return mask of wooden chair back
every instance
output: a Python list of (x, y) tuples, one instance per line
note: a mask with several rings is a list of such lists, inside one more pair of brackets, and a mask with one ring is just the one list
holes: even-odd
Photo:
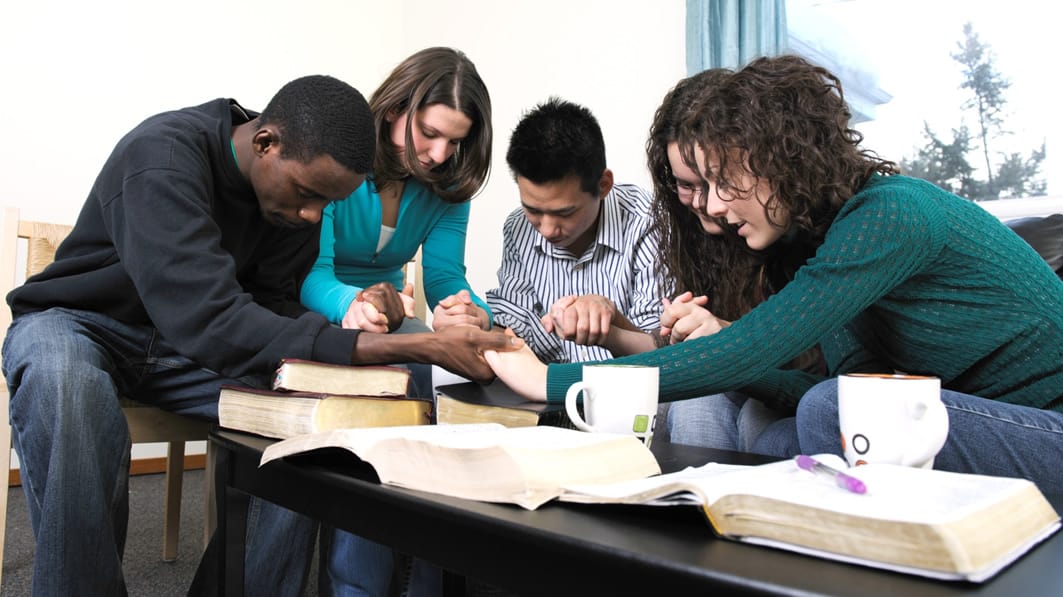
[[(211, 423), (178, 415), (123, 398), (122, 405), (133, 443), (167, 443), (163, 543), (162, 558), (168, 562), (177, 558), (181, 487), (184, 468), (185, 441), (206, 440)], [(18, 207), (2, 207), (0, 211), (0, 296), (6, 298), (7, 293), (29, 277), (42, 271), (51, 263), (60, 244), (72, 230), (72, 226), (54, 223), (21, 220)], [(0, 470), (10, 470), (11, 431), (7, 416), (9, 397), (5, 383), (0, 392), (0, 408), (3, 414), (0, 432)], [(205, 543), (213, 531), (211, 467), (208, 453), (207, 508)], [(6, 521), (7, 483), (2, 483), (0, 489), (0, 558), (2, 558), (3, 538)], [(0, 330), (6, 331), (12, 320), (10, 309), (0, 307)], [(20, 268), (23, 258), (25, 266)]]

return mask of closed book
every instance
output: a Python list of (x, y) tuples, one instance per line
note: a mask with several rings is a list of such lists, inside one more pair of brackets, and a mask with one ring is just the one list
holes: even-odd
[(519, 427), (543, 425), (574, 428), (567, 415), (563, 404), (551, 404), (527, 400), (515, 392), (498, 379), (489, 384), (483, 385), (473, 382), (443, 385), (436, 387), (436, 423), (443, 424), (498, 423), (508, 427)]
[(399, 396), (360, 396), (290, 391), (274, 391), (227, 385), (223, 385), (220, 390), (218, 412), (220, 426), (274, 438), (284, 439), (299, 435), (337, 429), (365, 427), (426, 425), (431, 421), (432, 405), (429, 400)]
[(365, 396), (406, 396), (410, 375), (409, 369), (392, 366), (361, 366), (332, 364), (300, 359), (285, 358), (281, 360), (273, 378), (273, 389), (332, 394), (343, 394)]

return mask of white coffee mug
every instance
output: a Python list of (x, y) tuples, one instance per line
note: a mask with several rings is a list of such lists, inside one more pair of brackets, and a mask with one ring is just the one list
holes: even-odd
[(878, 374), (851, 374), (838, 377), (838, 413), (843, 450), (846, 460), (853, 466), (871, 463), (888, 463), (929, 469), (946, 441), (949, 429), (948, 415), (940, 396), (940, 380), (936, 377)]
[[(659, 368), (655, 367), (620, 365), (584, 365), (583, 370), (583, 379), (568, 388), (565, 402), (566, 412), (576, 427), (585, 431), (632, 434), (640, 438), (648, 445), (652, 437), (658, 405)], [(583, 392), (584, 421), (577, 409), (577, 396)]]

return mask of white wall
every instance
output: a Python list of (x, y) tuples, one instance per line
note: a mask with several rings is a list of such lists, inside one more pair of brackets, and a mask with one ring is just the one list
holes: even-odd
[(598, 116), (605, 136), (609, 161), (618, 181), (649, 185), (643, 146), (652, 114), (665, 92), (684, 74), (684, 0), (584, 0), (449, 0), (370, 1), (366, 0), (186, 0), (181, 2), (39, 0), (7, 3), (0, 25), (0, 113), (5, 119), (0, 150), (0, 203), (22, 207), (24, 217), (73, 223), (98, 170), (118, 138), (139, 121), (156, 112), (196, 104), (220, 96), (234, 97), (249, 108), (261, 109), (279, 86), (303, 74), (324, 73), (342, 78), (368, 95), (396, 63), (415, 50), (436, 44), (461, 48), (476, 64), (491, 93), (496, 134), (492, 178), (473, 204), (467, 256), (470, 283), (479, 293), (493, 286), (501, 249), (501, 224), (519, 201), (503, 158), (510, 133), (524, 110), (554, 94), (584, 104)]

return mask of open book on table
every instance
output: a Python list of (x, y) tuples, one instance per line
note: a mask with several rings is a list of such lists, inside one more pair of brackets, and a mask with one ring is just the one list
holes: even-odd
[[(758, 466), (711, 464), (651, 478), (604, 485), (567, 485), (558, 500), (570, 502), (700, 506), (713, 530), (722, 537), (838, 560), (948, 580), (985, 581), (1060, 528), (1060, 518), (1037, 487), (1027, 480), (964, 474), (889, 465), (865, 465), (845, 471), (865, 483), (867, 494), (851, 493), (787, 460)], [(848, 468), (843, 459), (832, 455), (820, 455), (815, 458), (836, 468)]]
[[(662, 476), (652, 453), (633, 436), (590, 433), (548, 426), (506, 428), (496, 424), (478, 424), (341, 430), (295, 437), (267, 447), (260, 463), (328, 446), (347, 449), (374, 467), (382, 483), (475, 500), (512, 503), (532, 510), (549, 501), (699, 506), (718, 536), (849, 562), (944, 579), (985, 580), (1059, 529), (1061, 519), (1034, 484), (1020, 479), (969, 475), (886, 465), (867, 465), (847, 471), (865, 483), (867, 494), (851, 493), (787, 460), (759, 466), (711, 464)], [(834, 455), (817, 457), (838, 469), (846, 463)]]
[(261, 465), (280, 457), (326, 447), (345, 448), (372, 466), (383, 483), (475, 500), (510, 503), (533, 509), (559, 496), (565, 483), (607, 483), (659, 474), (660, 469), (653, 454), (633, 435), (593, 434), (560, 427), (542, 426), (509, 429), (498, 423), (476, 424), (387, 427), (368, 429), (345, 429), (294, 437), (267, 447), (262, 456)]

